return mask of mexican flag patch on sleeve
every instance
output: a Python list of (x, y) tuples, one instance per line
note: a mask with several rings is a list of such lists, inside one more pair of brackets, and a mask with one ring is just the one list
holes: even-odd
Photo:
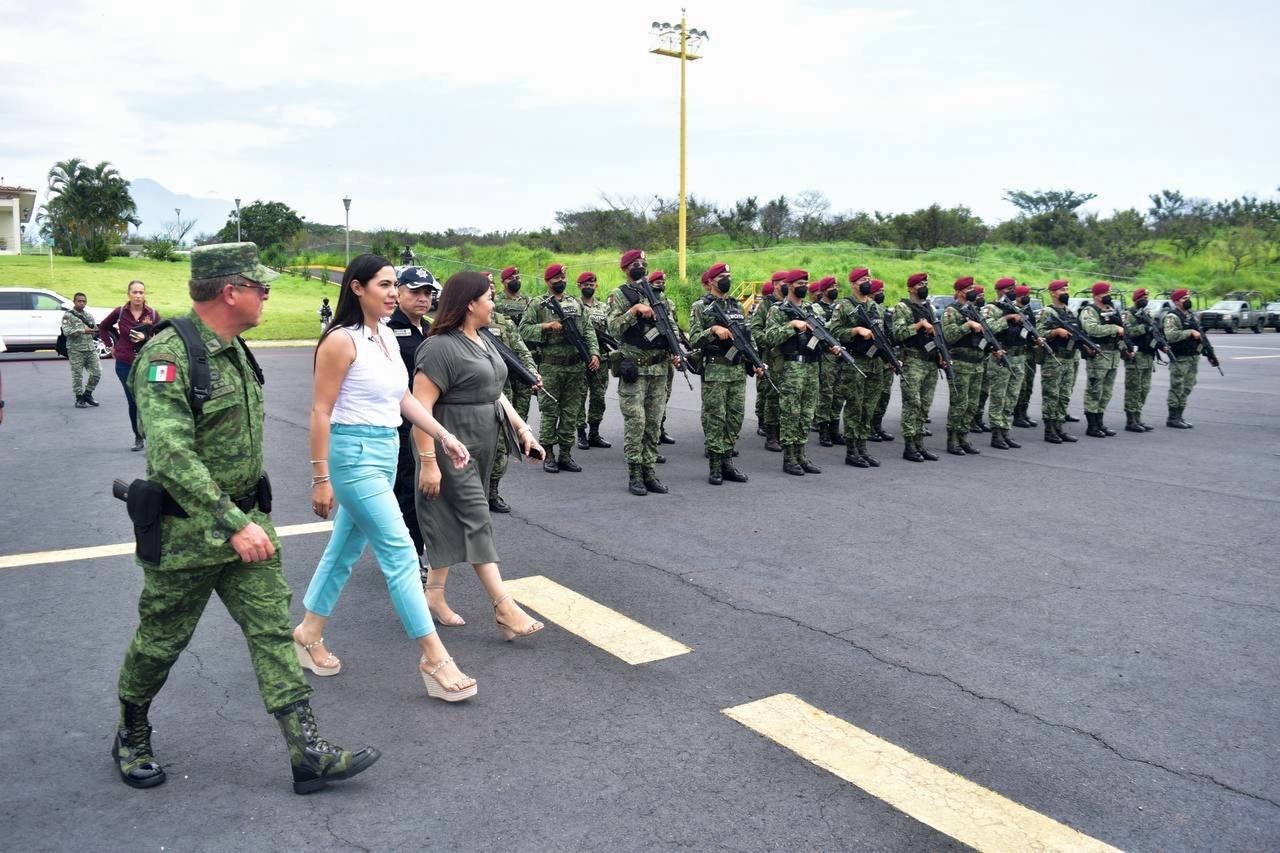
[(176, 368), (175, 364), (167, 362), (153, 362), (148, 366), (147, 375), (147, 381), (163, 383), (174, 382), (176, 377)]

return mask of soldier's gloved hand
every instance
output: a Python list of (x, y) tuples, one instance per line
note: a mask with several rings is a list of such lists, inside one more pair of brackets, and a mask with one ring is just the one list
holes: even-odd
[(229, 541), (243, 562), (249, 563), (267, 560), (275, 554), (275, 548), (270, 539), (262, 527), (251, 521), (243, 528), (231, 536)]

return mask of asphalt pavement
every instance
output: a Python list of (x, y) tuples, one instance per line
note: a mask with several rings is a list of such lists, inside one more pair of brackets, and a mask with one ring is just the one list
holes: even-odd
[[(143, 455), (133, 453), (122, 391), (106, 361), (97, 410), (74, 409), (66, 361), (43, 355), (0, 355), (6, 408), (0, 438), (0, 649), (5, 716), (0, 742), (10, 772), (0, 782), (0, 817), (6, 849), (607, 849), (774, 849), (931, 850), (963, 847), (957, 839), (726, 716), (725, 709), (784, 693), (1098, 841), (1127, 850), (1280, 850), (1280, 596), (1276, 567), (1280, 458), (1280, 335), (1214, 335), (1226, 376), (1203, 363), (1187, 412), (1194, 431), (1164, 429), (1167, 370), (1158, 370), (1145, 416), (1156, 432), (1096, 440), (1051, 447), (1036, 430), (1014, 430), (1024, 448), (1002, 453), (975, 437), (982, 456), (915, 465), (900, 458), (902, 441), (871, 446), (884, 465), (868, 472), (842, 465), (843, 448), (809, 447), (823, 474), (791, 478), (754, 433), (750, 394), (738, 461), (751, 483), (707, 485), (696, 397), (677, 376), (667, 427), (677, 439), (659, 473), (671, 495), (630, 496), (614, 393), (602, 431), (615, 447), (574, 452), (585, 472), (552, 474), (514, 462), (502, 489), (515, 512), (494, 518), (506, 578), (541, 575), (691, 648), (692, 652), (633, 666), (552, 621), (533, 639), (502, 643), (480, 585), (467, 567), (454, 568), (448, 599), (469, 625), (441, 631), (450, 652), (481, 687), (475, 699), (454, 707), (428, 698), (372, 557), (362, 559), (325, 634), (345, 668), (338, 677), (312, 680), (322, 733), (342, 746), (377, 745), (384, 758), (363, 776), (307, 798), (293, 795), (278, 729), (262, 708), (239, 629), (214, 601), (152, 710), (156, 748), (170, 781), (148, 792), (124, 787), (109, 760), (118, 667), (134, 627), (142, 574), (129, 555), (53, 561), (16, 555), (126, 543), (131, 529), (109, 483), (144, 475)], [(262, 349), (267, 379), (267, 466), (274, 484), (277, 526), (308, 523), (310, 349)], [(311, 532), (283, 540), (294, 613), (328, 536)], [(947, 395), (942, 382), (931, 415), (941, 435)], [(1123, 425), (1121, 376), (1108, 421)], [(899, 433), (896, 389), (885, 427)], [(1081, 415), (1082, 375), (1071, 411)]]

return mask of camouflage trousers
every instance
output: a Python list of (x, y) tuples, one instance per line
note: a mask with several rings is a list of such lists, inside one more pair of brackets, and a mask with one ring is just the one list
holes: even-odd
[(1026, 413), (1029, 406), (1034, 387), (1037, 369), (1044, 359), (1043, 350), (1037, 347), (1024, 357), (1024, 374), (1015, 405), (1015, 411)]
[(1012, 355), (1006, 354), (1011, 370), (996, 365), (989, 365), (988, 372), (990, 385), (989, 406), (989, 416), (992, 427), (1007, 430), (1011, 428), (1013, 414), (1025, 376), (1025, 355), (1021, 354)]
[(1125, 382), (1124, 409), (1127, 414), (1140, 415), (1150, 392), (1155, 361), (1152, 355), (1144, 353), (1136, 353), (1134, 357), (1125, 363)]
[(578, 421), (578, 425), (602, 422), (605, 411), (605, 397), (609, 383), (610, 375), (606, 360), (602, 358), (600, 367), (596, 372), (585, 371), (585, 392), (583, 402)]
[(891, 399), (891, 395), (894, 379), (894, 375), (891, 369), (887, 366), (884, 367), (885, 373), (883, 389), (879, 400), (876, 405), (873, 415), (873, 424), (881, 422), (886, 413)]
[(903, 371), (900, 385), (902, 400), (901, 423), (904, 439), (914, 441), (923, 438), (924, 425), (932, 404), (937, 382), (938, 370), (936, 359), (927, 355), (920, 356), (904, 354), (903, 361)]
[(246, 564), (238, 560), (228, 563), (186, 568), (144, 565), (144, 584), (139, 603), (139, 624), (119, 672), (118, 695), (123, 700), (137, 704), (149, 703), (161, 690), (174, 663), (187, 646), (212, 592), (217, 594), (245, 636), (262, 698), (268, 712), (275, 712), (292, 703), (310, 697), (312, 690), (304, 677), (294, 650), (289, 614), (291, 591), (283, 576), (278, 539), (268, 523), (268, 531), (277, 548), (276, 556), (266, 561)]
[[(508, 451), (504, 429), (498, 429), (498, 445), (494, 460), (489, 477), (490, 484), (497, 484), (505, 474), (508, 462)], [(504, 387), (504, 393), (509, 401), (513, 400), (513, 394), (520, 383), (508, 382)], [(528, 386), (523, 386), (527, 405), (530, 396)], [(410, 528), (411, 534), (414, 528)]]
[(779, 378), (782, 373), (782, 360), (775, 354), (766, 354), (762, 356), (767, 363), (769, 375), (773, 377), (773, 383), (777, 385), (779, 390), (775, 391), (773, 385), (763, 379), (757, 380), (757, 401), (758, 411), (766, 426), (779, 426), (779, 397), (782, 386)]
[(974, 414), (974, 420), (980, 420), (987, 407), (994, 379), (994, 370), (1005, 370), (995, 365), (989, 357), (983, 361), (982, 366), (981, 380), (979, 386), (979, 393)]
[(507, 397), (521, 418), (527, 422), (530, 408), (532, 394), (530, 388), (520, 383), (508, 383), (509, 393)]
[(1190, 394), (1196, 384), (1200, 355), (1177, 357), (1170, 365), (1170, 384), (1167, 400), (1168, 407), (1179, 409), (1185, 408)]
[(1121, 357), (1118, 351), (1104, 350), (1087, 362), (1086, 369), (1087, 382), (1084, 397), (1084, 408), (1087, 413), (1094, 414), (1104, 413), (1112, 395)]
[(743, 423), (745, 404), (745, 376), (741, 375), (731, 380), (709, 380), (704, 376), (701, 385), (701, 420), (706, 451), (713, 454), (727, 454), (732, 451), (737, 440)]
[(1074, 352), (1058, 354), (1056, 358), (1047, 355), (1041, 369), (1042, 407), (1042, 419), (1053, 422), (1064, 422), (1068, 405), (1072, 394), (1079, 359), (1078, 353)]
[(839, 419), (840, 413), (836, 405), (836, 386), (843, 368), (848, 369), (840, 360), (830, 359), (824, 356), (819, 363), (819, 379), (817, 396), (815, 406), (815, 421), (822, 422)]
[(810, 362), (797, 362), (781, 360), (781, 376), (775, 378), (779, 388), (778, 419), (780, 441), (782, 445), (802, 445), (806, 443), (817, 400), (819, 364)]
[(876, 359), (854, 357), (855, 367), (842, 364), (835, 396), (844, 409), (843, 435), (846, 441), (866, 440), (869, 436), (874, 413), (882, 394), (882, 377), (878, 365), (884, 363)]
[(628, 464), (654, 465), (656, 461), (661, 424), (666, 405), (669, 381), (665, 370), (661, 373), (652, 373), (652, 367), (642, 368), (639, 376), (634, 382), (618, 381), (619, 408), (624, 420), (624, 438), (623, 443), (624, 457)]
[[(68, 347), (68, 358), (70, 362), (72, 384), (74, 393), (77, 398), (84, 393), (92, 393), (99, 383), (101, 376), (101, 369), (98, 355), (96, 349), (72, 348)], [(84, 375), (87, 371), (88, 381), (86, 386), (84, 380)]]
[(541, 373), (545, 393), (539, 392), (539, 442), (550, 452), (551, 445), (559, 443), (564, 450), (572, 447), (576, 439), (576, 430), (586, 388), (583, 366), (579, 363), (567, 365), (542, 365)]
[(982, 362), (963, 361), (958, 358), (954, 360), (955, 379), (951, 389), (947, 419), (947, 431), (953, 432), (967, 433), (977, 413), (979, 396), (984, 375), (985, 358)]

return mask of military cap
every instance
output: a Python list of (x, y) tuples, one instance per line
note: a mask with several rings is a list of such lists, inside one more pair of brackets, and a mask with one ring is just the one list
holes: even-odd
[(622, 254), (620, 260), (620, 268), (625, 270), (638, 260), (644, 259), (644, 251), (637, 249), (631, 249)]
[(549, 281), (552, 279), (565, 274), (566, 269), (563, 264), (555, 263), (547, 267), (544, 273), (544, 280)]
[(662, 270), (654, 270), (648, 277), (648, 281), (652, 284), (661, 281), (665, 282), (665, 272)]
[(500, 275), (501, 281), (506, 282), (519, 274), (518, 268), (514, 266), (508, 266), (501, 271)]
[(1144, 288), (1138, 288), (1133, 291), (1132, 296), (1134, 300), (1145, 298), (1148, 296), (1148, 291)]
[(721, 262), (713, 265), (705, 272), (705, 281), (709, 282), (713, 281), (723, 275), (731, 273), (727, 264)]
[(279, 275), (260, 263), (258, 248), (254, 242), (239, 242), (207, 245), (194, 248), (191, 252), (191, 279), (196, 280), (216, 278), (233, 275), (240, 275), (250, 280), (261, 283), (271, 282)]
[(772, 275), (771, 280), (776, 283), (781, 281), (785, 281), (788, 274), (788, 270), (779, 270)]
[(1050, 282), (1048, 288), (1050, 292), (1055, 292), (1067, 288), (1070, 283), (1066, 280), (1055, 280)]
[(1091, 289), (1092, 295), (1097, 296), (1106, 294), (1111, 290), (1111, 286), (1108, 282), (1100, 281), (1094, 284)]
[(763, 284), (761, 289), (762, 295), (771, 295), (775, 292), (775, 288), (774, 283), (771, 281)]
[(861, 267), (855, 268), (850, 271), (848, 279), (850, 283), (857, 283), (862, 278), (870, 275), (870, 271), (868, 268)]
[(807, 270), (797, 268), (786, 272), (784, 280), (789, 284), (793, 284), (802, 281), (808, 281), (809, 275)]
[(928, 278), (928, 274), (923, 272), (910, 275), (907, 280), (907, 287), (913, 287), (919, 284), (927, 282)]
[(1006, 277), (998, 279), (995, 283), (995, 289), (999, 291), (1016, 285), (1016, 281), (1012, 278)]
[(595, 282), (597, 279), (596, 275), (590, 271), (585, 271), (578, 276), (577, 280), (578, 286), (589, 282)]
[(1031, 287), (1024, 285), (1016, 285), (1014, 289), (1015, 297), (1020, 298), (1031, 295)]
[(1189, 296), (1190, 292), (1188, 288), (1181, 288), (1174, 290), (1171, 294), (1171, 298), (1173, 302), (1178, 302)]
[(885, 284), (884, 281), (878, 279), (874, 279), (870, 282), (871, 286), (871, 290), (872, 294), (884, 291)]
[(403, 286), (415, 291), (427, 287), (437, 290), (441, 289), (439, 283), (429, 271), (419, 266), (408, 266), (401, 271), (397, 278), (398, 285)]
[(974, 278), (971, 276), (965, 276), (956, 279), (954, 283), (954, 290), (959, 291), (965, 290), (974, 286)]
[(817, 282), (818, 283), (810, 288), (815, 289), (822, 291), (837, 285), (837, 279), (833, 276), (825, 276)]

